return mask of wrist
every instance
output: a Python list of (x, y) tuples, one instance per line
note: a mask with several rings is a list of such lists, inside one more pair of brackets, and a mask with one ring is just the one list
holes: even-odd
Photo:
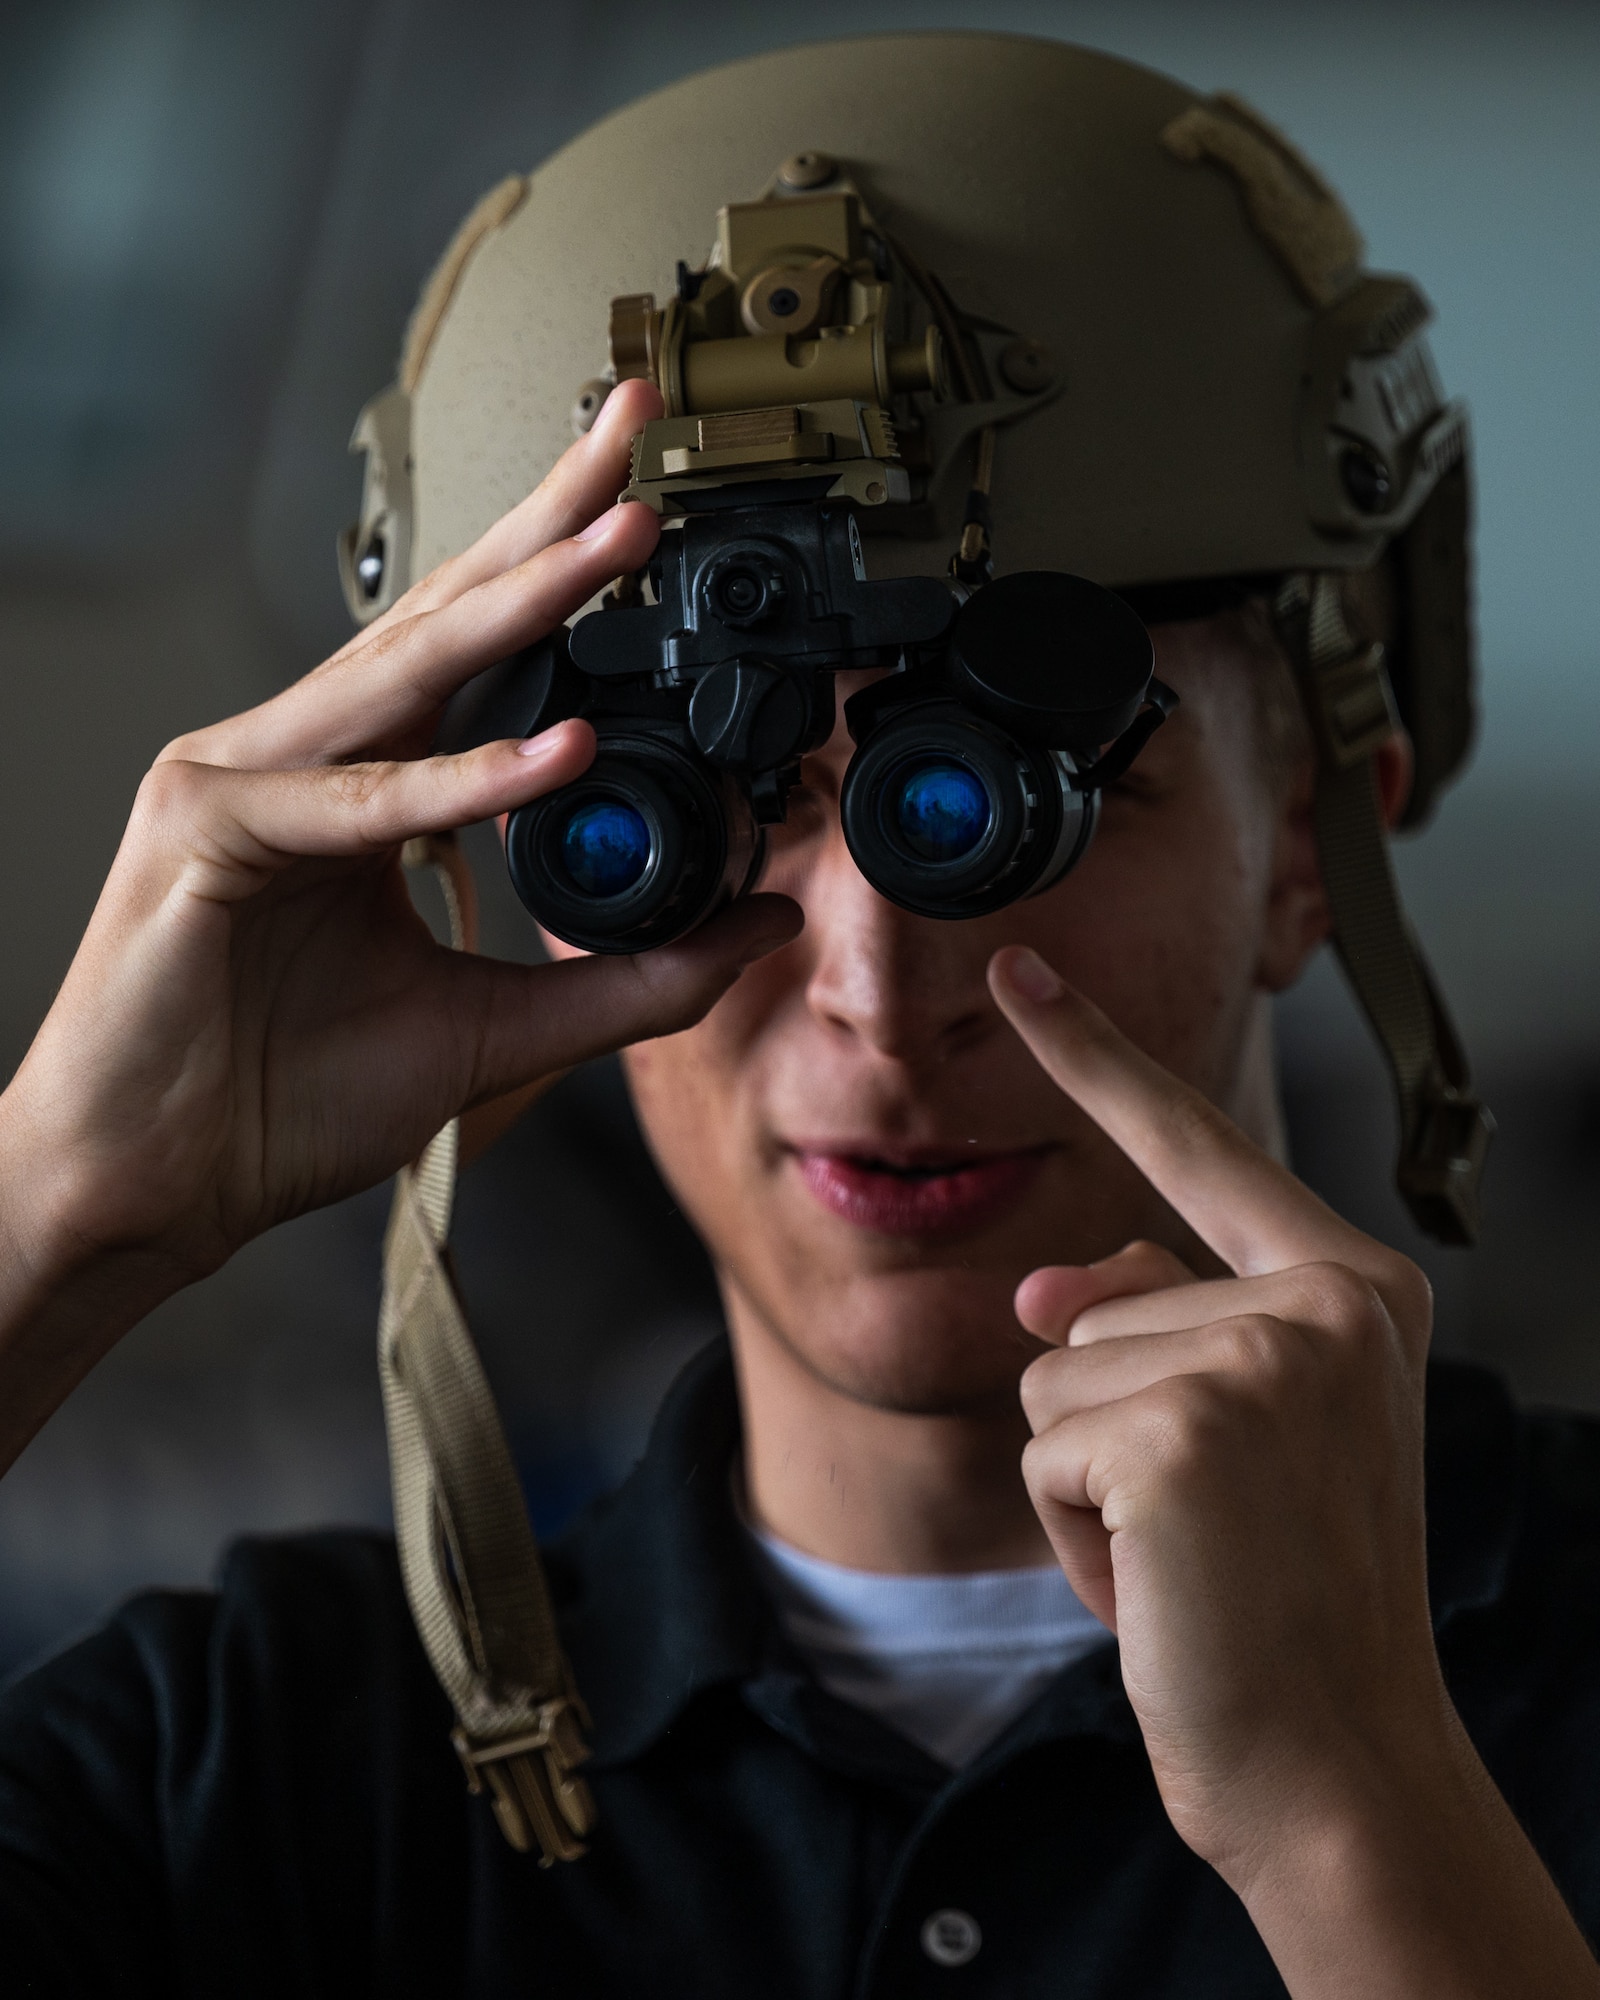
[(30, 1088), (27, 1061), (0, 1098), (0, 1295), (8, 1302), (39, 1301), (89, 1275), (132, 1245), (115, 1244), (96, 1223), (95, 1204), (84, 1165), (93, 1148), (40, 1109)]
[(42, 1129), (28, 1101), (21, 1073), (0, 1096), (0, 1316), (23, 1308), (28, 1300), (40, 1301), (94, 1260), (93, 1244), (73, 1223), (71, 1148)]
[(1268, 1926), (1279, 1911), (1304, 1916), (1312, 1899), (1333, 1909), (1368, 1900), (1400, 1860), (1421, 1839), (1426, 1853), (1425, 1830), (1459, 1803), (1460, 1782), (1448, 1764), (1414, 1746), (1402, 1759), (1385, 1763), (1369, 1744), (1346, 1745), (1342, 1757), (1298, 1778), (1293, 1802), (1261, 1815), (1250, 1837), (1223, 1872), (1260, 1927)]
[(1432, 2000), (1508, 2000), (1531, 1991), (1567, 2000), (1600, 1996), (1600, 1972), (1546, 1872), (1479, 1759), (1441, 1686), (1437, 1712), (1387, 1736), (1357, 1742), (1296, 1781), (1294, 1803), (1267, 1814), (1225, 1875), (1242, 1900), (1296, 2000), (1406, 2000), (1425, 1994)]
[(1234, 1837), (1214, 1864), (1248, 1907), (1269, 1900), (1288, 1883), (1297, 1886), (1333, 1866), (1340, 1880), (1375, 1848), (1399, 1836), (1401, 1823), (1431, 1812), (1461, 1784), (1460, 1753), (1465, 1742), (1441, 1682), (1431, 1699), (1405, 1704), (1395, 1699), (1382, 1716), (1366, 1718), (1370, 1727), (1324, 1725), (1309, 1745), (1299, 1740), (1259, 1760), (1257, 1780), (1234, 1800)]
[(4, 1470), (75, 1385), (133, 1324), (186, 1282), (186, 1276), (157, 1245), (116, 1245), (97, 1240), (82, 1199), (79, 1169), (71, 1145), (42, 1128), (16, 1083), (0, 1096), (0, 1473)]

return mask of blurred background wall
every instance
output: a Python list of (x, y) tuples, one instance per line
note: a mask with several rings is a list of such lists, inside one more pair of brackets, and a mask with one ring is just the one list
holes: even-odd
[[(268, 695), (347, 636), (331, 553), (360, 485), (345, 445), (356, 410), (391, 375), (400, 330), (421, 281), (475, 196), (635, 94), (707, 64), (794, 39), (898, 27), (983, 25), (1077, 39), (1249, 97), (1292, 132), (1344, 192), (1367, 232), (1372, 264), (1416, 273), (1440, 308), (1435, 347), (1448, 385), (1472, 401), (1478, 446), (1484, 734), (1474, 767), (1401, 871), (1500, 1120), (1487, 1244), (1474, 1255), (1422, 1251), (1387, 1192), (1393, 1126), (1378, 1060), (1327, 964), (1282, 1008), (1286, 1083), (1300, 1169), (1350, 1216), (1420, 1253), (1439, 1286), (1441, 1347), (1501, 1364), (1528, 1395), (1600, 1408), (1600, 1327), (1590, 1237), (1600, 1193), (1600, 808), (1593, 781), (1600, 717), (1591, 585), (1600, 515), (1600, 9), (1590, 5), (1254, 0), (815, 0), (799, 15), (741, 0), (9, 0), (0, 14), (0, 792), (0, 1064), (9, 1075), (51, 999), (107, 866), (139, 774), (170, 735)], [(241, 1530), (388, 1517), (372, 1345), (383, 1190), (282, 1229), (140, 1327), (48, 1426), (0, 1488), (0, 1667), (55, 1642), (141, 1582), (202, 1582), (222, 1541)], [(628, 1464), (665, 1380), (717, 1321), (705, 1262), (643, 1155), (614, 1070), (604, 1065), (565, 1084), (465, 1181), (457, 1242), (474, 1316), (545, 1526)], [(492, 853), (479, 853), (490, 949), (527, 954), (531, 940)]]

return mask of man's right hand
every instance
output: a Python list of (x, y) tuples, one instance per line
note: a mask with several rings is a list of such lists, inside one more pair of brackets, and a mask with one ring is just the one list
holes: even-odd
[(550, 631), (610, 580), (648, 558), (658, 525), (644, 506), (610, 507), (625, 478), (630, 435), (659, 410), (652, 388), (626, 382), (542, 485), (468, 551), (433, 573), (314, 673), (263, 706), (170, 744), (148, 774), (84, 940), (38, 1037), (0, 1104), (0, 1469), (114, 1339), (163, 1296), (208, 1271), (273, 1224), (376, 1183), (413, 1157), (448, 1118), (603, 1052), (689, 1025), (751, 961), (795, 934), (799, 913), (783, 898), (749, 898), (676, 945), (636, 958), (588, 958), (532, 968), (457, 954), (437, 944), (411, 904), (398, 859), (403, 841), (510, 811), (580, 775), (594, 753), (589, 725), (569, 721), (526, 743), (496, 742), (455, 757), (427, 755), (444, 702), (476, 672)]

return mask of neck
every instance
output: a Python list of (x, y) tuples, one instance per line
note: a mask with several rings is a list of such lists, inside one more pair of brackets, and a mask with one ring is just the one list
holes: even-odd
[(738, 1371), (743, 1422), (746, 1503), (753, 1523), (806, 1553), (853, 1569), (900, 1574), (964, 1573), (1045, 1565), (1053, 1558), (1021, 1477), (1020, 1458), (1030, 1433), (1018, 1403), (989, 1413), (929, 1416), (882, 1408), (861, 1401), (813, 1372), (733, 1285), (725, 1286), (725, 1298)]

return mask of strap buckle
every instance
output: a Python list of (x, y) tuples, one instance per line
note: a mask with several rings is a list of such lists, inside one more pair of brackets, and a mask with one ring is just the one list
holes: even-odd
[(1400, 726), (1381, 644), (1376, 644), (1328, 664), (1309, 668), (1304, 675), (1311, 723), (1326, 765), (1343, 771), (1371, 756), (1396, 733)]
[(1475, 1094), (1435, 1079), (1423, 1092), (1414, 1124), (1403, 1147), (1397, 1177), (1399, 1189), (1416, 1223), (1434, 1239), (1446, 1244), (1469, 1246), (1477, 1242), (1480, 1225), (1480, 1186), (1489, 1144), (1496, 1127), (1492, 1116)]
[(475, 1742), (461, 1726), (450, 1733), (471, 1794), (489, 1793), (495, 1818), (508, 1842), (519, 1852), (528, 1852), (537, 1839), (541, 1868), (578, 1858), (586, 1852), (585, 1839), (598, 1820), (594, 1800), (586, 1781), (572, 1774), (591, 1755), (583, 1737), (581, 1707), (573, 1696), (561, 1696), (539, 1705), (534, 1728), (487, 1742)]

